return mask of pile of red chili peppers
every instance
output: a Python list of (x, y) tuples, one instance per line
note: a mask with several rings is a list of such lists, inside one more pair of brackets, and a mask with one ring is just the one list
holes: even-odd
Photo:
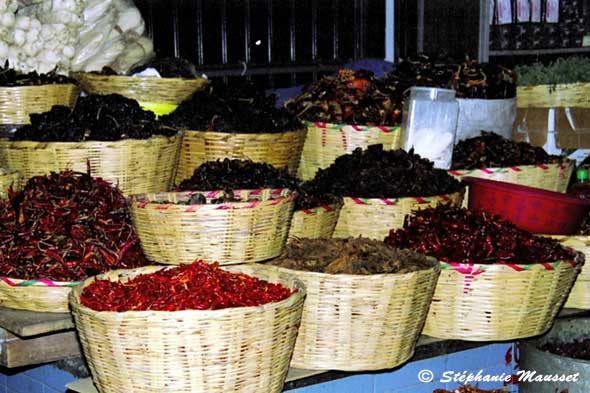
[(120, 191), (105, 181), (77, 172), (68, 171), (35, 177), (29, 180), (21, 193), (11, 193), (9, 201), (0, 201), (0, 275), (20, 279), (34, 279), (43, 278), (59, 281), (77, 281), (98, 273), (115, 268), (130, 268), (142, 266), (148, 263), (142, 251), (127, 208), (125, 199)]
[(280, 284), (273, 284), (245, 274), (228, 272), (219, 268), (217, 264), (211, 264), (201, 261), (196, 261), (191, 264), (162, 269), (150, 274), (141, 274), (125, 282), (104, 280), (97, 280), (88, 285), (82, 292), (80, 301), (82, 305), (97, 311), (145, 311), (214, 310), (235, 307), (256, 306), (285, 299), (294, 292)]
[(551, 262), (563, 260), (572, 260), (576, 257), (572, 252), (564, 248), (555, 240), (534, 235), (517, 227), (499, 216), (482, 211), (473, 211), (441, 205), (436, 207), (418, 211), (412, 216), (407, 216), (403, 228), (391, 231), (385, 242), (393, 247), (402, 248), (409, 248), (423, 254), (432, 256), (443, 262), (472, 263), (492, 264), (497, 263), (506, 263), (525, 264)]

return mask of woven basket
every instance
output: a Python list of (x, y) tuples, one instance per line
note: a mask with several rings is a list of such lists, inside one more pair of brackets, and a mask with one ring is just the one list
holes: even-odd
[(184, 134), (176, 178), (176, 185), (183, 180), (191, 177), (195, 169), (205, 162), (228, 158), (233, 159), (249, 159), (256, 162), (268, 163), (278, 168), (288, 167), (290, 173), (295, 174), (298, 166), (305, 137), (305, 130), (274, 133), (262, 133), (258, 134), (246, 133), (238, 133), (208, 132), (187, 130)]
[(302, 320), (294, 351), (291, 367), (317, 370), (341, 370), (350, 371), (377, 370), (395, 367), (407, 361), (413, 355), (416, 342), (425, 320), (440, 269), (433, 259), (433, 268), (405, 274), (387, 274), (365, 275), (330, 274), (293, 270), (266, 264), (255, 265), (263, 271), (277, 271), (297, 277), (304, 283), (307, 291)]
[(57, 282), (46, 279), (30, 280), (24, 280), (5, 277), (0, 277), (0, 306), (13, 309), (26, 310), (30, 311), (60, 313), (69, 312), (68, 301), (68, 296), (71, 291), (72, 287), (79, 285), (79, 282)]
[(2, 171), (0, 168), (0, 199), (6, 199), (8, 196), (8, 190), (12, 187), (14, 191), (18, 190), (20, 176), (18, 172), (14, 171)]
[(32, 177), (70, 169), (86, 173), (89, 164), (92, 176), (101, 177), (119, 187), (124, 194), (167, 191), (171, 188), (182, 135), (171, 137), (158, 136), (143, 140), (130, 139), (112, 142), (91, 141), (83, 142), (60, 142), (0, 141), (0, 166), (20, 172), (20, 188)]
[(75, 84), (48, 84), (46, 85), (7, 87), (0, 87), (0, 124), (19, 125), (30, 123), (29, 115), (32, 113), (43, 113), (51, 110), (52, 106), (57, 105), (67, 106), (71, 108), (75, 105), (77, 99), (80, 93), (80, 89)]
[[(286, 241), (293, 210), (295, 195), (288, 189), (276, 190), (265, 189), (263, 190), (244, 190), (235, 192), (245, 202), (237, 202), (218, 204), (180, 205), (175, 202), (185, 201), (198, 192), (165, 193), (134, 195), (131, 199), (131, 212), (134, 224), (143, 249), (148, 259), (160, 263), (170, 264), (189, 263), (197, 259), (203, 259), (209, 262), (218, 262), (222, 265), (257, 262), (275, 257), (281, 253)], [(212, 192), (199, 192), (209, 199), (216, 199), (224, 194), (219, 191)]]
[(120, 76), (116, 75), (110, 76), (100, 75), (89, 73), (77, 73), (73, 75), (78, 81), (83, 90), (88, 93), (99, 94), (104, 95), (116, 93), (136, 100), (144, 109), (153, 110), (156, 114), (161, 115), (172, 112), (183, 101), (189, 98), (195, 91), (202, 90), (208, 83), (207, 79), (201, 78), (188, 79), (184, 78), (130, 77), (132, 76)]
[(373, 239), (382, 240), (388, 235), (391, 229), (402, 228), (406, 216), (417, 210), (436, 206), (442, 203), (448, 203), (458, 207), (462, 203), (464, 191), (451, 194), (428, 197), (410, 197), (394, 199), (380, 198), (371, 199), (344, 197), (344, 205), (340, 213), (333, 237), (338, 238), (356, 237), (360, 236)]
[(289, 231), (288, 239), (295, 238), (309, 238), (313, 239), (320, 238), (331, 238), (333, 234), (342, 207), (341, 203), (336, 204), (326, 205), (310, 209), (303, 209), (294, 212)]
[(455, 264), (441, 263), (441, 272), (422, 334), (443, 339), (457, 339), (469, 341), (501, 341), (540, 335), (549, 329), (557, 313), (567, 297), (581, 267), (581, 263), (555, 262), (523, 265), (509, 264)]
[[(100, 393), (130, 392), (143, 393), (167, 392), (213, 393), (218, 392), (273, 393), (281, 391), (287, 372), (301, 316), (305, 291), (301, 282), (292, 277), (277, 274), (267, 275), (256, 272), (254, 276), (281, 284), (299, 291), (285, 300), (256, 307), (246, 307), (212, 310), (108, 312), (97, 312), (79, 304), (82, 287), (75, 288), (70, 297), (70, 303), (82, 347), (91, 372), (94, 383)], [(160, 266), (124, 271), (113, 271), (98, 277), (112, 280), (125, 280), (141, 273), (149, 273), (162, 268)], [(227, 269), (251, 274), (252, 270), (246, 265)], [(88, 279), (83, 285), (90, 284)]]
[(590, 309), (590, 236), (550, 236), (553, 238), (559, 240), (562, 245), (566, 247), (570, 247), (584, 254), (586, 263), (583, 266), (565, 303), (564, 307), (568, 308), (585, 309)]
[(590, 108), (590, 83), (574, 83), (572, 84), (544, 85), (530, 86), (521, 86), (517, 88), (517, 107), (522, 108), (532, 107), (541, 108), (571, 107), (584, 108)]
[(338, 156), (351, 153), (358, 147), (365, 148), (373, 144), (383, 144), (385, 150), (401, 148), (403, 143), (402, 133), (400, 127), (372, 126), (363, 126), (339, 124), (308, 122), (307, 133), (297, 174), (300, 179), (307, 180), (313, 178), (318, 170), (330, 166)]

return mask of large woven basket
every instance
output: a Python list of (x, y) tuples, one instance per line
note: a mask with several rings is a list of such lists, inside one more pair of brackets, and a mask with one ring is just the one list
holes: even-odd
[(403, 143), (401, 127), (373, 126), (363, 126), (312, 122), (308, 122), (308, 129), (297, 174), (300, 179), (307, 180), (313, 178), (318, 170), (330, 166), (338, 156), (351, 153), (358, 147), (365, 148), (373, 144), (383, 144), (385, 150), (401, 148)]
[(118, 186), (124, 194), (167, 191), (171, 188), (182, 135), (180, 134), (173, 137), (158, 136), (143, 140), (129, 139), (111, 142), (92, 141), (82, 142), (51, 142), (13, 141), (0, 141), (0, 166), (17, 171), (21, 174), (19, 188), (32, 177), (70, 169), (86, 173), (89, 165), (91, 174), (104, 179)]
[(12, 187), (13, 191), (17, 191), (19, 186), (19, 180), (20, 176), (18, 172), (5, 170), (0, 169), (0, 199), (6, 199), (8, 196), (8, 190)]
[(58, 313), (69, 312), (68, 301), (68, 296), (71, 291), (72, 287), (79, 285), (79, 282), (59, 282), (46, 279), (28, 280), (24, 280), (5, 277), (0, 277), (0, 306), (13, 309), (41, 312), (53, 312)]
[(458, 264), (440, 263), (442, 268), (423, 331), (425, 335), (445, 339), (457, 339), (469, 341), (501, 341), (540, 335), (549, 329), (558, 311), (565, 301), (581, 267), (581, 263), (560, 262), (522, 265), (510, 264)]
[(517, 89), (517, 108), (523, 108), (531, 107), (542, 108), (571, 107), (584, 108), (590, 108), (590, 83), (573, 83), (571, 84), (545, 85), (529, 86), (519, 86)]
[(424, 322), (440, 270), (439, 266), (434, 261), (431, 269), (403, 274), (354, 275), (321, 273), (293, 270), (266, 264), (256, 265), (263, 271), (277, 271), (295, 276), (303, 282), (307, 291), (302, 320), (291, 363), (291, 367), (319, 370), (343, 370), (350, 371), (377, 370), (395, 367), (407, 361), (413, 355), (416, 343)]
[(172, 112), (183, 101), (189, 98), (195, 91), (202, 90), (207, 84), (209, 80), (202, 78), (196, 78), (192, 79), (180, 78), (136, 77), (114, 75), (110, 76), (87, 73), (77, 73), (73, 75), (78, 81), (83, 90), (88, 93), (99, 94), (104, 95), (116, 93), (136, 100), (144, 109), (153, 110), (158, 116)]
[[(244, 202), (234, 202), (218, 204), (184, 205), (176, 203), (188, 200), (195, 192), (164, 193), (135, 195), (131, 198), (130, 208), (134, 224), (143, 249), (148, 259), (160, 263), (170, 264), (189, 263), (198, 258), (211, 262), (218, 262), (222, 265), (257, 262), (275, 257), (281, 253), (286, 241), (293, 210), (295, 195), (288, 189), (277, 190), (266, 189), (262, 190), (242, 190), (235, 193)], [(222, 196), (224, 192), (200, 192), (210, 200)]]
[(57, 105), (67, 106), (71, 108), (75, 105), (77, 99), (80, 93), (80, 89), (75, 84), (49, 84), (45, 85), (8, 87), (0, 87), (0, 124), (17, 125), (30, 124), (30, 113), (42, 113), (51, 110), (52, 106)]
[(344, 205), (340, 213), (333, 237), (339, 238), (354, 237), (360, 236), (373, 239), (382, 240), (388, 235), (390, 230), (403, 227), (405, 217), (416, 210), (436, 206), (443, 203), (460, 206), (463, 200), (464, 190), (452, 194), (427, 197), (409, 197), (393, 199), (384, 198), (374, 199), (344, 197)]
[[(287, 276), (277, 273), (267, 274), (256, 271), (254, 275), (262, 279), (281, 284), (298, 291), (285, 300), (256, 307), (246, 307), (212, 310), (108, 312), (97, 312), (83, 306), (79, 302), (82, 286), (75, 289), (70, 296), (70, 303), (82, 347), (91, 372), (94, 383), (100, 393), (139, 393), (170, 392), (203, 393), (228, 392), (277, 393), (282, 390), (301, 317), (305, 290), (301, 282), (292, 276)], [(113, 280), (126, 280), (138, 274), (152, 272), (162, 267), (150, 267), (140, 269), (108, 272), (98, 278)], [(253, 273), (249, 266), (238, 266), (227, 270)], [(90, 284), (91, 278), (82, 285)]]
[(584, 254), (585, 258), (585, 263), (582, 268), (566, 301), (564, 307), (568, 308), (585, 309), (590, 309), (590, 236), (550, 236), (556, 239), (565, 247), (569, 247)]
[(342, 206), (341, 202), (336, 204), (325, 205), (310, 209), (303, 209), (294, 212), (289, 231), (288, 238), (309, 238), (313, 239), (318, 238), (331, 238), (333, 234)]
[(295, 174), (298, 167), (306, 131), (302, 130), (277, 133), (231, 133), (185, 130), (176, 178), (177, 185), (183, 180), (191, 177), (195, 169), (205, 162), (228, 158), (233, 159), (249, 159), (256, 162), (262, 162), (270, 164), (278, 168), (287, 168), (291, 174)]

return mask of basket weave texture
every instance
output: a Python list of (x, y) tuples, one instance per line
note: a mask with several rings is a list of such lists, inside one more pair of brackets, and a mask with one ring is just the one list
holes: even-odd
[(460, 206), (462, 202), (464, 191), (451, 194), (428, 197), (410, 197), (394, 199), (382, 198), (375, 198), (371, 199), (347, 197), (344, 198), (344, 205), (340, 213), (333, 237), (339, 238), (354, 237), (363, 237), (382, 240), (388, 235), (390, 230), (403, 227), (405, 217), (416, 210), (438, 205), (442, 203), (448, 203), (455, 206)]
[(332, 204), (316, 207), (317, 208), (299, 210), (294, 212), (289, 231), (288, 239), (295, 238), (309, 238), (313, 239), (320, 238), (331, 238), (333, 233), (343, 204)]
[(434, 264), (431, 269), (403, 274), (355, 275), (333, 274), (299, 271), (268, 265), (260, 265), (262, 270), (275, 270), (295, 276), (303, 282), (307, 291), (302, 320), (291, 363), (291, 367), (319, 370), (341, 370), (352, 371), (375, 370), (395, 367), (407, 361), (414, 353), (415, 345), (425, 320), (440, 269), (438, 265)]
[(5, 200), (8, 196), (8, 190), (12, 187), (14, 191), (18, 190), (20, 176), (18, 172), (14, 171), (10, 171), (4, 172), (0, 168), (0, 198)]
[(171, 188), (182, 136), (180, 134), (173, 137), (158, 136), (143, 140), (129, 139), (111, 142), (92, 141), (82, 142), (43, 142), (21, 141), (0, 141), (0, 166), (20, 172), (20, 188), (32, 177), (72, 169), (76, 171), (87, 172), (89, 166), (91, 174), (104, 179), (119, 187), (126, 194), (167, 191)]
[(0, 277), (0, 305), (7, 308), (40, 312), (53, 312), (58, 313), (69, 312), (68, 300), (68, 296), (72, 288), (78, 285), (78, 282), (58, 282), (45, 279), (31, 280), (24, 280), (5, 277)]
[(233, 159), (249, 159), (256, 162), (262, 162), (270, 164), (278, 168), (288, 168), (290, 174), (296, 173), (305, 139), (306, 129), (279, 133), (262, 133), (258, 134), (248, 133), (231, 133), (185, 130), (176, 178), (177, 184), (183, 180), (191, 177), (195, 169), (205, 162), (228, 158)]
[(52, 106), (57, 105), (67, 106), (71, 108), (74, 106), (80, 93), (80, 89), (75, 84), (49, 84), (45, 85), (8, 87), (0, 87), (0, 124), (20, 125), (25, 124), (30, 124), (30, 119), (29, 115), (32, 113), (43, 113), (51, 110)]
[(585, 258), (585, 263), (582, 267), (580, 272), (566, 301), (564, 307), (568, 308), (585, 309), (590, 309), (590, 236), (550, 236), (553, 238), (557, 239), (563, 246), (572, 248), (584, 254)]
[(365, 148), (373, 144), (383, 144), (385, 150), (401, 148), (403, 143), (402, 133), (400, 127), (374, 126), (365, 126), (325, 123), (308, 122), (307, 133), (297, 174), (300, 179), (307, 180), (313, 178), (318, 170), (330, 166), (338, 156), (351, 153), (357, 148)]
[[(299, 291), (285, 300), (256, 307), (246, 307), (212, 310), (110, 312), (97, 312), (79, 304), (82, 286), (75, 288), (69, 298), (76, 326), (94, 383), (100, 393), (131, 392), (143, 393), (166, 392), (214, 393), (218, 392), (277, 393), (282, 390), (300, 321), (305, 291), (301, 282), (292, 277), (278, 274), (266, 275), (256, 272), (257, 277), (281, 284)], [(141, 273), (150, 273), (162, 267), (150, 267), (124, 271), (112, 271), (98, 277), (112, 280), (125, 280)], [(227, 269), (252, 274), (248, 266), (240, 266)], [(90, 284), (90, 278), (83, 286)]]
[(581, 267), (579, 263), (560, 262), (521, 265), (511, 264), (455, 264), (441, 263), (442, 270), (440, 275), (422, 334), (443, 339), (457, 339), (469, 341), (501, 341), (540, 335), (549, 329), (557, 313), (567, 297)]
[(104, 95), (116, 93), (141, 102), (179, 104), (191, 96), (195, 91), (203, 89), (208, 83), (207, 79), (201, 78), (188, 79), (184, 78), (130, 77), (132, 76), (121, 76), (115, 75), (109, 76), (86, 73), (77, 73), (73, 75), (78, 81), (83, 90), (88, 93), (99, 94)]
[(541, 108), (573, 107), (582, 108), (590, 108), (590, 83), (573, 83), (571, 84), (545, 85), (529, 86), (521, 86), (517, 88), (517, 107), (522, 108), (532, 107)]
[(234, 192), (245, 202), (231, 202), (219, 204), (184, 205), (175, 203), (187, 200), (195, 194), (199, 193), (211, 200), (223, 195), (222, 191), (204, 192), (184, 192), (135, 195), (131, 198), (131, 212), (134, 224), (143, 249), (148, 259), (161, 263), (170, 264), (189, 263), (199, 258), (209, 262), (217, 262), (221, 265), (257, 262), (275, 257), (281, 253), (286, 241), (293, 210), (295, 195), (288, 189), (243, 190)]

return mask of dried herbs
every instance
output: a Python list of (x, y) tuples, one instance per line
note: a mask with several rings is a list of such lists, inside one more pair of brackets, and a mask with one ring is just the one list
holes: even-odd
[(558, 343), (546, 343), (539, 348), (543, 351), (549, 352), (557, 355), (566, 357), (571, 358), (583, 360), (590, 360), (590, 338), (582, 338), (572, 342)]
[(371, 71), (362, 70), (356, 71), (343, 69), (339, 71), (337, 76), (325, 76), (316, 83), (306, 87), (300, 95), (291, 100), (287, 101), (285, 105), (287, 109), (302, 119), (311, 121), (366, 125), (398, 125), (401, 121), (401, 107), (400, 103), (393, 101), (391, 96), (381, 91)]
[(517, 66), (516, 71), (518, 75), (518, 86), (550, 85), (590, 82), (590, 58), (573, 56), (566, 58), (560, 58), (553, 62), (547, 65), (537, 63), (530, 65)]
[(576, 259), (575, 254), (561, 246), (559, 242), (553, 239), (533, 235), (496, 215), (481, 211), (473, 211), (441, 205), (437, 207), (418, 211), (412, 216), (407, 216), (403, 228), (391, 231), (385, 242), (395, 248), (409, 248), (422, 254), (432, 256), (443, 262), (472, 263), (490, 264), (500, 263), (531, 264)]
[(135, 67), (127, 73), (131, 75), (138, 73), (148, 68), (153, 68), (157, 70), (161, 77), (170, 78), (195, 78), (197, 75), (194, 64), (187, 60), (182, 58), (155, 58), (144, 64), (136, 67)]
[(561, 163), (564, 159), (558, 156), (550, 155), (542, 148), (533, 146), (525, 142), (516, 142), (502, 137), (501, 135), (491, 132), (482, 131), (481, 136), (460, 141), (454, 148), (452, 169), (472, 169), (516, 166), (523, 165), (533, 165), (555, 163)]
[(116, 94), (108, 95), (90, 95), (79, 98), (73, 111), (66, 107), (60, 106), (55, 106), (48, 112), (30, 115), (31, 123), (18, 129), (13, 136), (13, 140), (28, 140), (46, 142), (77, 142), (89, 140), (102, 141), (115, 141), (128, 138), (135, 139), (147, 139), (155, 135), (173, 136), (177, 133), (176, 129), (164, 126), (155, 120), (155, 116), (152, 112), (143, 110), (136, 101)]
[(174, 112), (160, 118), (164, 123), (177, 128), (199, 131), (211, 131), (237, 133), (275, 133), (303, 129), (301, 122), (283, 108), (275, 108), (276, 97), (272, 95), (267, 95), (264, 91), (245, 81), (235, 82), (230, 85), (225, 85), (219, 81), (213, 81), (205, 89), (195, 92), (192, 97), (180, 104)]
[(101, 179), (93, 178), (86, 174), (69, 171), (31, 178), (20, 193), (11, 195), (10, 201), (0, 201), (0, 274), (11, 278), (26, 279), (45, 278), (60, 281), (76, 281), (115, 268), (130, 268), (146, 265), (147, 261), (140, 247), (124, 197), (120, 191)]
[(219, 268), (217, 264), (208, 264), (202, 261), (195, 261), (194, 263), (160, 270), (150, 274), (142, 274), (132, 278), (125, 282), (104, 280), (95, 280), (83, 289), (80, 299), (81, 304), (96, 311), (112, 311), (116, 312), (152, 310), (157, 311), (205, 310), (214, 310), (235, 307), (250, 307), (283, 300), (289, 297), (294, 291), (279, 284), (270, 283), (245, 274), (228, 272)]
[(38, 74), (36, 71), (28, 73), (23, 73), (19, 71), (9, 68), (7, 60), (4, 67), (0, 66), (0, 87), (31, 86), (53, 84), (76, 84), (77, 82), (73, 79), (58, 74), (54, 71), (47, 73)]
[(387, 198), (421, 196), (432, 196), (457, 192), (462, 189), (462, 184), (443, 170), (433, 168), (433, 163), (411, 152), (406, 152), (400, 149), (391, 151), (383, 149), (383, 145), (371, 145), (365, 151), (358, 147), (353, 153), (338, 157), (330, 167), (318, 171), (314, 179), (305, 184), (305, 190), (316, 195), (323, 195), (330, 194), (340, 196), (350, 196), (364, 198)]
[(295, 239), (288, 244), (280, 257), (268, 263), (290, 269), (335, 274), (358, 274), (362, 275), (392, 273), (402, 274), (424, 269), (432, 268), (436, 263), (424, 256), (410, 250), (401, 250), (390, 248), (380, 241), (361, 238), (351, 238), (347, 239)]

